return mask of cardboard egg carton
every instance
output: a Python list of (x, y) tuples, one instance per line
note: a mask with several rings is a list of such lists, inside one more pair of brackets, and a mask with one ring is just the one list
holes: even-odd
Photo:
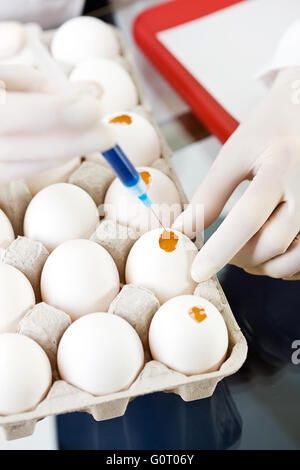
[[(53, 379), (52, 387), (45, 398), (34, 410), (10, 416), (0, 416), (0, 422), (6, 439), (15, 439), (27, 436), (33, 433), (36, 422), (50, 415), (56, 415), (74, 411), (88, 412), (98, 421), (115, 418), (125, 414), (128, 402), (138, 396), (161, 391), (179, 394), (184, 401), (190, 401), (208, 397), (212, 395), (218, 382), (225, 377), (233, 374), (240, 368), (246, 357), (246, 343), (234, 318), (222, 291), (215, 278), (209, 281), (198, 285), (195, 291), (195, 295), (200, 295), (208, 299), (219, 309), (227, 325), (229, 336), (229, 346), (227, 358), (218, 371), (198, 375), (186, 376), (170, 369), (161, 363), (151, 360), (147, 338), (148, 329), (152, 318), (159, 307), (159, 303), (154, 294), (146, 289), (131, 285), (125, 285), (119, 294), (113, 301), (109, 309), (110, 313), (117, 314), (129, 321), (139, 334), (143, 343), (145, 354), (145, 363), (142, 370), (134, 382), (127, 390), (103, 396), (94, 396), (75, 387), (59, 379), (56, 362), (56, 354), (60, 338), (71, 322), (70, 318), (66, 313), (41, 302), (31, 309), (20, 322), (18, 332), (32, 338), (44, 349), (48, 356), (52, 367)], [(30, 241), (33, 251), (35, 242)]]
[[(48, 256), (47, 250), (39, 243), (20, 236), (5, 250), (1, 253), (0, 261), (14, 266), (21, 270), (33, 284), (38, 304), (26, 314), (20, 323), (18, 332), (34, 339), (46, 351), (52, 367), (53, 383), (46, 397), (35, 409), (15, 415), (0, 416), (0, 426), (7, 440), (16, 439), (30, 435), (34, 432), (36, 422), (50, 415), (56, 415), (76, 411), (88, 412), (98, 421), (110, 419), (124, 415), (129, 402), (135, 397), (160, 391), (178, 394), (185, 401), (197, 400), (211, 396), (217, 385), (224, 377), (234, 374), (244, 363), (247, 353), (247, 343), (235, 320), (229, 305), (216, 277), (198, 285), (194, 294), (204, 297), (214, 304), (222, 314), (227, 326), (229, 337), (229, 346), (226, 359), (218, 371), (198, 375), (186, 376), (170, 369), (161, 363), (151, 359), (148, 343), (148, 330), (152, 318), (159, 307), (159, 303), (152, 291), (131, 285), (125, 285), (110, 306), (109, 311), (126, 319), (137, 331), (142, 341), (145, 353), (145, 365), (134, 382), (127, 390), (103, 396), (94, 396), (67, 383), (59, 378), (56, 361), (57, 348), (62, 335), (71, 322), (68, 314), (40, 301), (39, 283), (41, 271)], [(151, 121), (158, 133), (161, 144), (161, 157), (152, 165), (168, 175), (176, 185), (181, 197), (182, 205), (186, 204), (187, 200), (172, 166), (171, 159), (172, 153), (152, 118), (150, 106), (142, 89), (131, 55), (120, 37), (122, 52), (122, 62), (133, 78), (139, 93), (140, 103), (135, 111), (141, 113)], [(113, 257), (120, 272), (120, 279), (124, 282), (124, 272), (127, 255), (136, 238), (133, 230), (129, 239), (124, 239), (121, 226), (110, 221), (103, 220), (91, 239), (105, 247)], [(82, 187), (92, 196), (98, 205), (103, 202), (106, 189), (113, 178), (110, 171), (94, 159), (85, 158), (83, 163), (71, 176), (69, 181)], [(9, 185), (7, 193), (0, 195), (0, 207), (13, 217), (17, 234), (22, 235), (21, 230), (24, 214), (32, 196), (24, 182)]]

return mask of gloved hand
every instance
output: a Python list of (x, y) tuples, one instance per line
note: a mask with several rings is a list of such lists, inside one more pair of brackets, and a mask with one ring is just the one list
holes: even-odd
[(224, 146), (192, 200), (192, 205), (174, 222), (174, 227), (189, 235), (189, 230), (185, 226), (201, 231), (204, 227), (195, 227), (195, 206), (204, 204), (205, 229), (217, 218), (230, 195), (242, 180), (251, 180), (249, 186), (222, 223), (199, 252), (192, 266), (192, 277), (198, 282), (206, 280), (216, 273), (228, 262), (236, 265), (253, 274), (267, 275), (276, 278), (300, 279), (298, 274), (300, 269), (300, 101), (300, 68), (281, 71), (267, 97), (253, 110), (246, 123), (241, 124)]
[(100, 87), (91, 83), (83, 83), (70, 86), (70, 92), (62, 94), (55, 91), (53, 87), (40, 72), (30, 67), (17, 65), (2, 65), (0, 69), (0, 79), (5, 83), (6, 95), (1, 97), (0, 110), (0, 182), (24, 178), (63, 164), (71, 158), (94, 152), (107, 149), (114, 144), (101, 122), (100, 100), (94, 98), (101, 96)]

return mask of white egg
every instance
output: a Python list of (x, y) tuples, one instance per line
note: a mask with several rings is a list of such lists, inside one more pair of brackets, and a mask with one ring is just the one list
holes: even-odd
[(37, 193), (30, 203), (25, 214), (24, 223), (24, 235), (28, 238), (39, 241), (50, 251), (65, 241), (78, 238), (89, 239), (95, 230), (99, 222), (99, 217), (98, 210), (95, 203), (88, 193), (76, 185), (65, 183), (58, 183), (47, 187)]
[(51, 44), (51, 51), (54, 58), (59, 61), (67, 63), (71, 65), (75, 65), (87, 60), (97, 58), (108, 58), (116, 56), (120, 51), (119, 43), (116, 35), (112, 28), (102, 20), (93, 17), (81, 16), (70, 20), (66, 22), (56, 31)]
[(125, 69), (115, 61), (108, 59), (95, 59), (83, 63), (74, 68), (74, 69), (70, 75), (70, 80), (73, 82), (84, 81), (93, 81), (97, 83), (101, 86), (103, 93), (100, 100), (102, 117), (103, 116), (121, 109), (129, 110), (134, 108), (138, 103), (138, 94), (133, 80)]
[(11, 224), (8, 218), (4, 212), (0, 209), (0, 248), (7, 248), (8, 246), (14, 239), (15, 238), (13, 229)]
[(171, 299), (159, 308), (152, 320), (149, 331), (149, 343), (153, 359), (162, 362), (170, 368), (187, 375), (199, 374), (211, 371), (218, 370), (225, 358), (228, 347), (228, 334), (225, 322), (222, 316), (215, 306), (205, 299), (194, 295), (184, 295)]
[(142, 235), (134, 244), (129, 254), (126, 265), (126, 283), (148, 288), (156, 295), (161, 304), (173, 297), (184, 294), (190, 294), (194, 292), (196, 285), (191, 276), (191, 266), (198, 251), (193, 242), (187, 237), (181, 233), (174, 230), (165, 232), (163, 229), (156, 229)]
[(0, 264), (0, 333), (11, 332), (15, 332), (17, 329), (18, 323), (28, 310), (34, 306), (35, 302), (35, 297), (33, 289), (30, 283), (23, 273), (14, 267), (7, 264)]
[(25, 412), (34, 408), (45, 396), (51, 385), (52, 378), (50, 362), (44, 350), (33, 340), (23, 335), (10, 333), (0, 334), (0, 415), (7, 415)]
[(169, 177), (160, 171), (156, 169), (148, 167), (138, 167), (137, 169), (145, 182), (147, 187), (147, 193), (152, 202), (152, 206), (156, 216), (136, 198), (117, 178), (113, 181), (106, 194), (104, 211), (107, 218), (118, 221), (121, 225), (129, 225), (137, 230), (141, 233), (160, 226), (157, 215), (165, 227), (171, 226), (176, 218), (181, 212), (182, 208), (179, 194), (175, 185)]
[(71, 384), (94, 395), (103, 395), (120, 391), (128, 388), (137, 376), (144, 363), (144, 354), (141, 341), (138, 335), (131, 325), (119, 316), (107, 313), (93, 313), (82, 318), (73, 323), (65, 332), (60, 342), (57, 356), (59, 372), (62, 378)]
[(145, 118), (133, 112), (121, 111), (108, 115), (103, 119), (103, 123), (114, 130), (117, 142), (131, 162), (136, 166), (149, 166), (160, 157), (161, 151), (160, 143), (158, 135), (151, 123)]
[(65, 242), (54, 250), (48, 258), (43, 269), (41, 279), (41, 289), (42, 299), (47, 303), (69, 314), (73, 321), (83, 315), (97, 311), (107, 311), (110, 304), (119, 291), (119, 276), (117, 268), (113, 259), (109, 253), (101, 246), (94, 242), (88, 240), (78, 239)]

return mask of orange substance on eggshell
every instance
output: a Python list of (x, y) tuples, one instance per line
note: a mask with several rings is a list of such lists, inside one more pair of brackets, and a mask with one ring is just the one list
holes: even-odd
[(123, 114), (124, 115), (117, 116), (109, 121), (109, 123), (114, 124), (124, 124), (128, 125), (132, 124), (132, 119), (129, 115)]
[(140, 173), (141, 177), (146, 185), (147, 187), (150, 184), (151, 180), (151, 174), (147, 171), (143, 171), (141, 172)]
[(189, 311), (189, 315), (197, 322), (200, 323), (206, 319), (207, 317), (206, 313), (204, 308), (195, 307), (191, 307), (193, 308)]
[(159, 244), (160, 248), (167, 252), (171, 252), (175, 250), (178, 242), (178, 238), (173, 231), (163, 231), (159, 239)]

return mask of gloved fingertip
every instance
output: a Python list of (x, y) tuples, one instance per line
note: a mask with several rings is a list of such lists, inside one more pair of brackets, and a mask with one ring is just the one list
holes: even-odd
[(191, 271), (191, 275), (194, 281), (199, 283), (202, 282), (206, 281), (214, 275), (217, 271), (215, 264), (209, 261), (204, 259), (202, 261), (202, 257), (198, 255), (195, 259), (192, 265)]
[[(173, 229), (178, 231), (184, 234), (191, 239), (195, 239), (198, 234), (198, 232), (196, 229), (195, 219), (195, 215), (193, 210), (193, 206), (190, 204), (175, 220), (172, 226)], [(203, 227), (199, 226), (199, 231), (201, 231)]]

